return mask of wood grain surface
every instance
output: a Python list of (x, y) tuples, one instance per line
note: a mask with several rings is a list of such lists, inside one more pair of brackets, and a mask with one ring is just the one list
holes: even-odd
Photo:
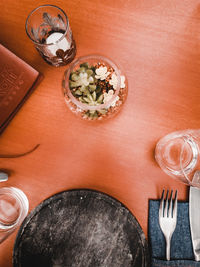
[[(20, 153), (30, 149), (40, 143), (39, 149), (30, 154), (21, 158), (9, 159), (0, 159), (0, 168), (9, 171), (10, 175), (8, 182), (2, 183), (0, 186), (16, 186), (24, 191), (30, 202), (30, 211), (34, 208), (43, 200), (60, 191), (77, 188), (90, 188), (104, 192), (114, 197), (127, 206), (137, 219), (147, 238), (148, 216), (148, 200), (159, 198), (163, 188), (178, 189), (180, 200), (188, 200), (188, 187), (169, 177), (159, 168), (154, 159), (154, 150), (156, 142), (166, 134), (176, 130), (200, 127), (200, 5), (198, 0), (170, 0), (166, 1), (156, 0), (93, 0), (68, 0), (48, 1), (49, 4), (55, 4), (63, 9), (67, 13), (77, 46), (77, 57), (94, 53), (107, 56), (117, 63), (128, 79), (128, 98), (121, 112), (113, 119), (100, 123), (88, 123), (77, 118), (65, 105), (61, 89), (61, 83), (63, 74), (67, 67), (56, 68), (49, 65), (41, 58), (26, 35), (25, 30), (25, 21), (28, 14), (36, 7), (48, 2), (44, 1), (16, 0), (0, 0), (0, 42), (10, 50), (44, 75), (44, 79), (14, 118), (0, 138), (0, 153)], [(12, 251), (17, 231), (0, 245), (0, 267), (12, 267)]]

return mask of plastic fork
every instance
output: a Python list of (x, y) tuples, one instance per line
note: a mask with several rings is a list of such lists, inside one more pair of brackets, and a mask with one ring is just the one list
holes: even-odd
[(160, 200), (159, 217), (159, 221), (160, 227), (165, 237), (166, 243), (166, 259), (169, 260), (170, 260), (170, 248), (171, 238), (176, 227), (177, 219), (177, 196), (178, 194), (176, 189), (174, 200), (174, 202), (173, 202), (172, 198), (173, 194), (173, 189), (171, 192), (170, 201), (170, 205), (168, 198), (169, 190), (167, 190), (166, 199), (164, 200), (165, 189), (164, 191), (163, 189), (162, 195), (161, 202)]

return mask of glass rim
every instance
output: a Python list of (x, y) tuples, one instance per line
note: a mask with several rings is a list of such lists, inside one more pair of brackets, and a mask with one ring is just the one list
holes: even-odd
[[(41, 46), (50, 46), (55, 45), (64, 39), (67, 34), (67, 33), (69, 29), (69, 21), (67, 16), (64, 10), (59, 7), (55, 5), (47, 4), (43, 5), (41, 5), (32, 10), (29, 14), (26, 20), (25, 24), (25, 28), (27, 36), (31, 39), (32, 42), (33, 40), (33, 43)], [(54, 43), (48, 43), (50, 44), (43, 43), (45, 44), (36, 41), (32, 38), (28, 31), (27, 26), (29, 23), (29, 19), (38, 9), (43, 8), (45, 7), (52, 7), (56, 9), (59, 9), (64, 15), (66, 19), (67, 23), (67, 27), (65, 31), (61, 37)]]
[[(20, 211), (20, 212), (17, 218), (14, 222), (15, 223), (8, 224), (4, 223), (0, 223), (0, 224), (4, 230), (8, 230), (13, 228), (18, 225), (18, 223), (22, 220), (23, 214), (27, 214), (29, 207), (29, 203), (28, 199), (22, 190), (19, 189), (14, 187), (3, 187), (1, 188), (0, 189), (0, 195), (3, 194), (9, 195), (16, 199), (20, 204), (19, 203)], [(13, 195), (14, 193), (14, 197)], [(24, 204), (25, 203), (27, 204)]]
[[(173, 132), (166, 135), (160, 139), (159, 140), (156, 144), (155, 151), (155, 158), (157, 162), (164, 171), (165, 169), (168, 174), (169, 170), (163, 162), (164, 157), (163, 156), (161, 152), (164, 145), (169, 141), (171, 141), (178, 138), (183, 139), (184, 143), (186, 139), (190, 137), (188, 135), (184, 133), (185, 134), (180, 134), (177, 132)], [(173, 136), (173, 138), (172, 139), (169, 137)]]
[[(181, 145), (181, 149), (180, 158), (183, 154), (183, 150), (187, 142), (190, 146), (191, 147), (193, 154), (195, 151), (195, 155), (198, 155), (199, 147), (196, 141), (196, 137), (192, 135), (192, 130), (186, 130), (182, 131), (178, 131), (170, 133), (161, 138), (157, 143), (155, 149), (155, 158), (158, 164), (165, 173), (179, 181), (180, 181), (188, 185), (190, 185), (190, 183), (188, 178), (188, 174), (192, 172), (195, 167), (196, 166), (193, 166), (194, 159), (190, 162), (189, 163), (186, 167), (182, 168), (181, 162), (182, 162), (181, 158), (179, 160), (180, 170), (181, 171), (172, 169), (164, 163), (165, 156), (164, 158), (162, 154), (162, 149), (163, 147), (166, 143), (178, 138), (183, 140), (183, 144)], [(192, 148), (192, 147), (191, 143), (195, 145), (195, 148)]]
[[(80, 57), (74, 60), (69, 66), (64, 75), (64, 90), (67, 90), (67, 93), (74, 104), (75, 104), (80, 108), (84, 110), (100, 110), (105, 108), (109, 108), (114, 101), (115, 99), (118, 95), (120, 90), (121, 80), (120, 76), (120, 72), (116, 64), (108, 58), (102, 55), (92, 54), (90, 55), (88, 55)], [(113, 68), (115, 73), (117, 77), (117, 89), (116, 89), (114, 94), (111, 99), (107, 102), (103, 104), (100, 104), (95, 106), (91, 106), (83, 103), (78, 100), (77, 99), (77, 98), (73, 96), (69, 87), (69, 77), (74, 68), (79, 64), (80, 64), (80, 61), (86, 60), (90, 60), (92, 59), (96, 59), (98, 60), (106, 63)]]
[[(185, 179), (187, 180), (188, 185), (193, 186), (197, 186), (198, 184), (198, 188), (200, 186), (195, 180), (194, 182), (192, 176), (193, 176), (197, 165), (199, 161), (199, 156), (198, 158), (199, 152), (199, 147), (197, 143), (195, 142), (195, 138), (192, 136), (188, 136), (188, 140), (185, 141), (181, 148), (180, 159), (180, 167)], [(189, 164), (186, 168), (184, 168), (182, 163), (183, 155), (186, 144), (187, 144), (189, 143), (191, 147), (192, 147), (192, 150), (193, 154), (196, 153)], [(193, 148), (191, 144), (190, 144), (191, 142), (194, 146)], [(190, 175), (191, 179), (189, 177)]]

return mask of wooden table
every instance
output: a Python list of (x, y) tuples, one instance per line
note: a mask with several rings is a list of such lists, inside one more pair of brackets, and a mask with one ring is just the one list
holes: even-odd
[[(61, 82), (63, 74), (67, 67), (55, 68), (44, 62), (32, 45), (25, 32), (25, 20), (30, 11), (46, 1), (14, 0), (0, 0), (0, 42), (44, 75), (44, 79), (14, 118), (0, 138), (0, 153), (14, 153), (26, 151), (39, 143), (40, 147), (33, 153), (21, 158), (0, 160), (0, 168), (9, 170), (10, 174), (9, 181), (0, 186), (15, 186), (23, 190), (27, 195), (30, 202), (30, 211), (36, 207), (42, 200), (60, 191), (76, 188), (89, 188), (102, 191), (116, 198), (126, 205), (136, 217), (147, 238), (148, 214), (148, 200), (159, 198), (163, 188), (179, 189), (179, 200), (188, 200), (188, 187), (167, 176), (157, 165), (154, 158), (154, 150), (156, 142), (163, 136), (175, 130), (200, 127), (200, 53), (199, 49), (200, 41), (200, 6), (198, 0), (171, 0), (167, 1), (155, 0), (137, 0), (131, 1), (115, 0), (88, 0), (48, 1), (49, 4), (56, 4), (68, 13), (70, 23), (77, 46), (77, 57), (93, 53), (106, 55), (119, 65), (128, 78), (129, 92), (127, 100), (123, 108), (117, 117), (99, 124), (88, 123), (75, 117), (67, 107), (64, 102), (61, 90)], [(12, 250), (17, 230), (11, 236), (0, 245), (0, 267), (12, 267)]]

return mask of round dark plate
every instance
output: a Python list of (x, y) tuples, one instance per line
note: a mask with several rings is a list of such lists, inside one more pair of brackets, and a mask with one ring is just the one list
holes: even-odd
[(136, 219), (125, 206), (115, 199), (103, 193), (91, 190), (80, 189), (61, 192), (45, 200), (30, 213), (24, 221), (19, 230), (15, 243), (13, 254), (13, 266), (16, 267), (112, 267), (144, 267), (149, 266), (149, 259), (148, 248), (143, 231)]

